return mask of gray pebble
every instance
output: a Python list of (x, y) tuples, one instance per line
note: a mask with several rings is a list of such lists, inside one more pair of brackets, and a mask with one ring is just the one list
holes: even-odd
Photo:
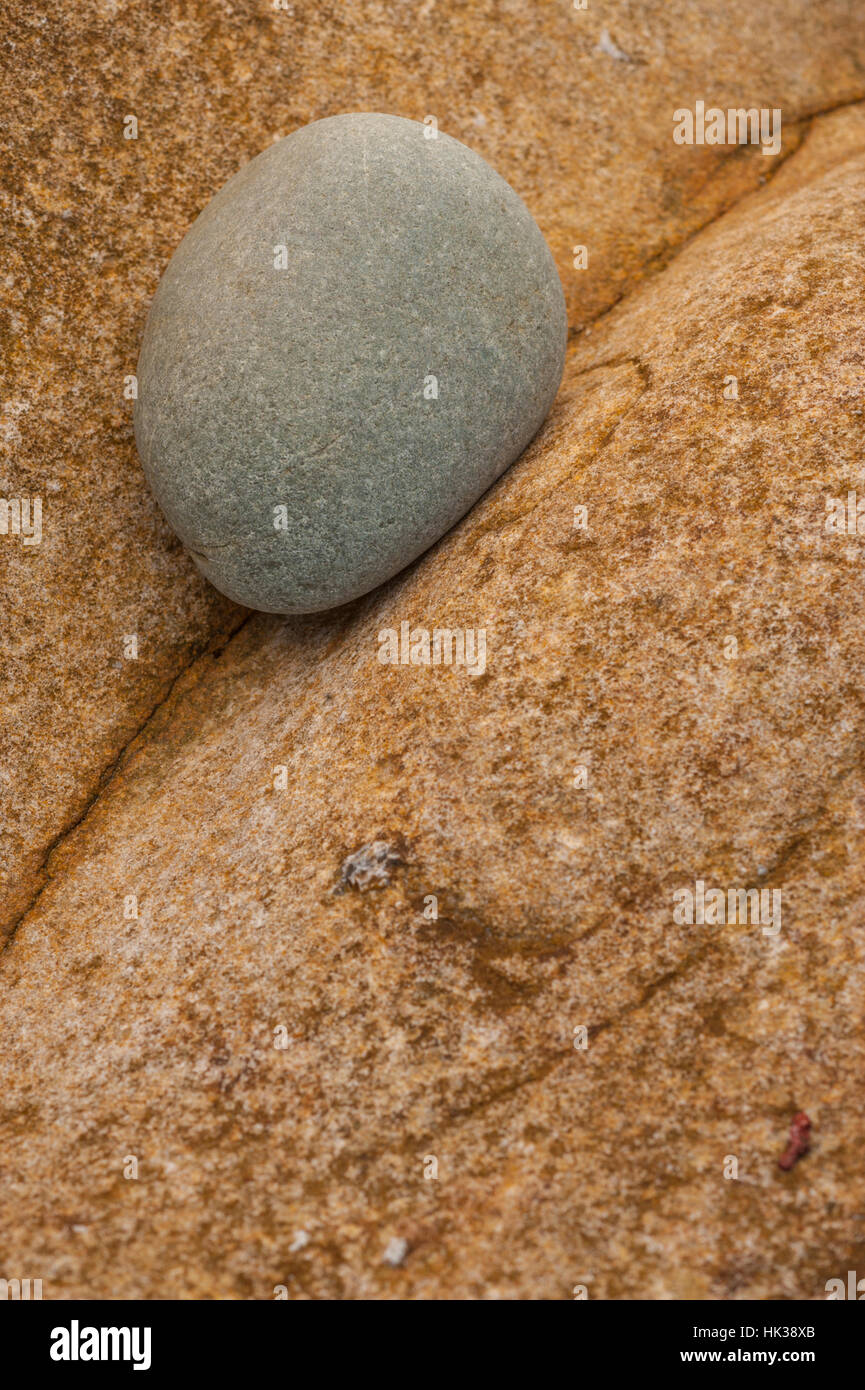
[(544, 420), (558, 388), (565, 356), (566, 318), (562, 288), (546, 242), (522, 201), (480, 156), (453, 139), (417, 122), (381, 114), (351, 114), (320, 120), (281, 140), (242, 168), (203, 210), (167, 267), (149, 314), (138, 367), (135, 434), (146, 474), (168, 521), (205, 576), (224, 594), (249, 607), (280, 613), (315, 612), (347, 602), (394, 575), (446, 532), (522, 452)]

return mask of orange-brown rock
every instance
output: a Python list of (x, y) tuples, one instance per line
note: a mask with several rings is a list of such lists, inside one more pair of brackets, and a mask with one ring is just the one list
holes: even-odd
[[(720, 218), (574, 344), (557, 407), (532, 448), (451, 534), (389, 587), (332, 616), (288, 622), (259, 617), (181, 676), (79, 825), (56, 845), (46, 886), (1, 956), (0, 1219), (8, 1268), (45, 1280), (45, 1297), (271, 1297), (280, 1285), (293, 1297), (570, 1297), (577, 1284), (597, 1298), (823, 1298), (825, 1281), (862, 1264), (864, 1026), (863, 537), (826, 531), (827, 498), (865, 497), (862, 426), (865, 157), (860, 111), (820, 120), (775, 181)], [(781, 892), (782, 927), (677, 925), (672, 894), (696, 881)], [(401, 625), (486, 630), (486, 671), (381, 664), (379, 633)], [(787, 1173), (776, 1163), (796, 1111), (812, 1120), (811, 1150)]]
[[(147, 307), (168, 258), (200, 209), (235, 170), (274, 139), (313, 119), (346, 110), (383, 110), (417, 118), (434, 113), (444, 129), (478, 149), (525, 197), (557, 256), (575, 328), (586, 324), (670, 256), (687, 236), (767, 175), (777, 162), (754, 148), (676, 147), (671, 138), (673, 109), (700, 96), (723, 105), (772, 105), (784, 110), (783, 161), (796, 147), (811, 115), (865, 94), (865, 50), (859, 16), (846, 0), (799, 8), (793, 23), (785, 0), (730, 0), (720, 15), (714, 0), (652, 0), (638, 7), (616, 0), (578, 11), (566, 0), (548, 3), (363, 0), (351, 5), (297, 0), (279, 10), (268, 0), (127, 6), (96, 0), (44, 9), (12, 0), (3, 21), (4, 86), (0, 327), (2, 496), (42, 497), (44, 542), (27, 550), (4, 537), (0, 685), (5, 728), (0, 835), (0, 929), (11, 930), (51, 872), (51, 846), (85, 813), (128, 743), (197, 652), (223, 642), (244, 616), (206, 587), (166, 530), (143, 480), (132, 439), (130, 388)], [(588, 270), (572, 270), (572, 247), (588, 246)], [(138, 660), (125, 657), (129, 636), (138, 638)]]

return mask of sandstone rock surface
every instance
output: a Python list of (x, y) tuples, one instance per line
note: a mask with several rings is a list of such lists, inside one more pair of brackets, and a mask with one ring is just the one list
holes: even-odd
[[(442, 129), (476, 148), (522, 195), (555, 253), (575, 329), (587, 324), (672, 255), (688, 236), (768, 175), (777, 162), (754, 148), (675, 147), (670, 137), (673, 110), (702, 94), (722, 105), (780, 105), (784, 114), (783, 162), (799, 142), (812, 114), (865, 96), (865, 58), (860, 15), (846, 0), (798, 7), (792, 24), (787, 0), (730, 0), (720, 16), (715, 0), (609, 0), (578, 13), (567, 0), (527, 7), (522, 0), (482, 0), (467, 7), (436, 0), (408, 7), (400, 0), (293, 0), (287, 11), (260, 0), (236, 0), (229, 6), (121, 6), (114, 0), (93, 0), (45, 9), (10, 0), (0, 37), (4, 68), (0, 353), (0, 496), (43, 498), (43, 542), (27, 550), (3, 537), (1, 692), (5, 747), (0, 768), (0, 930), (11, 930), (52, 873), (52, 847), (87, 810), (134, 736), (198, 652), (218, 649), (244, 616), (213, 593), (179, 549), (147, 491), (134, 450), (129, 392), (149, 302), (172, 251), (214, 191), (268, 142), (320, 117), (348, 110), (385, 110), (417, 120), (434, 113)], [(588, 269), (573, 270), (573, 246), (588, 246)], [(124, 656), (130, 636), (138, 638), (138, 659)]]
[[(865, 144), (860, 110), (819, 120), (775, 180), (717, 220), (573, 345), (557, 406), (529, 452), (437, 547), (384, 589), (333, 616), (285, 621), (256, 616), (224, 647), (184, 671), (81, 823), (56, 846), (48, 883), (0, 959), (4, 1048), (0, 1069), (0, 1220), (8, 1263), (44, 1277), (47, 1296), (270, 1298), (279, 1284), (293, 1297), (563, 1297), (583, 1283), (594, 1298), (822, 1298), (826, 1279), (862, 1265), (864, 1020), (863, 538), (826, 531), (826, 499), (864, 491), (862, 382), (865, 365)], [(672, 892), (697, 880), (781, 891), (782, 931), (676, 926)], [(406, 622), (421, 628), (486, 630), (486, 670), (380, 664), (378, 634)], [(812, 1150), (789, 1173), (777, 1168), (792, 1114), (802, 1109), (813, 1122)], [(124, 1156), (139, 1157), (139, 1180), (123, 1180)]]

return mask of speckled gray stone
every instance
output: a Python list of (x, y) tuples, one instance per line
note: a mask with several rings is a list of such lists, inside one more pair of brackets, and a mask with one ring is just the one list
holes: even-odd
[(169, 522), (208, 579), (225, 594), (246, 606), (279, 613), (310, 612), (345, 603), (395, 574), (449, 529), (522, 451), (539, 428), (556, 394), (564, 363), (567, 321), (561, 284), (544, 238), (520, 198), (476, 153), (432, 127), (386, 114), (351, 114), (315, 122), (273, 145), (233, 177), (200, 214), (165, 271), (148, 319), (138, 367), (135, 433), (145, 471)]

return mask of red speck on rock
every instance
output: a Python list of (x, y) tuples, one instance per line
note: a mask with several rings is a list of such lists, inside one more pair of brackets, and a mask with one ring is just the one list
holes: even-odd
[(800, 1111), (795, 1114), (790, 1125), (788, 1146), (778, 1160), (778, 1164), (781, 1169), (787, 1171), (809, 1150), (811, 1137), (811, 1122), (806, 1113)]

